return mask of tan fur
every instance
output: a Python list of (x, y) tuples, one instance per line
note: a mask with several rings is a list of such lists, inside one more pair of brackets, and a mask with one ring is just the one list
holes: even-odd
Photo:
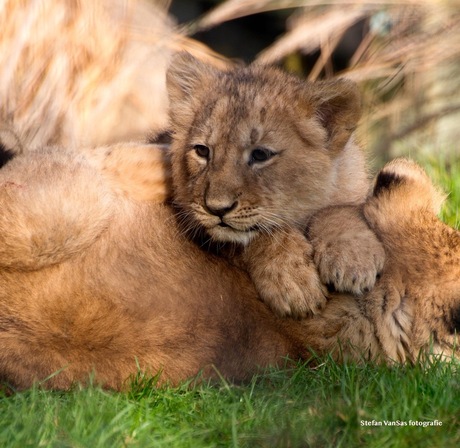
[(156, 132), (166, 126), (168, 101), (165, 85), (165, 74), (171, 54), (178, 49), (184, 48), (210, 61), (220, 61), (205, 46), (179, 33), (174, 25), (174, 19), (167, 14), (168, 1), (156, 0), (2, 0), (0, 10), (0, 140), (15, 151), (36, 149), (48, 145), (57, 145), (79, 147), (101, 145), (136, 139), (142, 141), (149, 132)]
[(171, 197), (171, 189), (170, 156), (168, 147), (159, 145), (153, 146), (147, 144), (131, 143), (125, 143), (105, 147), (93, 148), (84, 148), (79, 150), (87, 157), (90, 164), (99, 170), (110, 186), (113, 191), (127, 195), (131, 198), (140, 201), (150, 201), (158, 203), (162, 203)]
[[(90, 184), (87, 173), (83, 168), (88, 164), (85, 158), (64, 152), (58, 153), (54, 148), (50, 148), (38, 156), (27, 158), (18, 157), (14, 162), (1, 168), (0, 195), (0, 265), (2, 269), (34, 270), (61, 262), (91, 246), (108, 227), (113, 214), (113, 194), (97, 175)], [(87, 205), (83, 208), (75, 208), (72, 204), (81, 202), (84, 197)], [(43, 163), (43, 157), (50, 161), (46, 164)]]
[[(167, 84), (171, 103), (173, 196), (192, 234), (204, 229), (209, 238), (218, 243), (228, 243), (243, 246), (241, 258), (260, 295), (278, 314), (300, 316), (318, 312), (326, 303), (325, 291), (313, 262), (313, 251), (322, 269), (321, 277), (341, 290), (361, 291), (372, 286), (377, 272), (383, 264), (384, 252), (372, 232), (353, 235), (352, 240), (367, 238), (371, 252), (355, 251), (358, 262), (352, 260), (353, 268), (359, 272), (354, 281), (347, 279), (349, 268), (346, 257), (342, 257), (338, 266), (322, 245), (314, 247), (302, 236), (309, 218), (320, 209), (330, 205), (363, 203), (369, 187), (363, 154), (353, 141), (352, 133), (360, 116), (360, 98), (355, 85), (345, 80), (309, 84), (271, 67), (253, 66), (221, 71), (203, 64), (187, 54), (179, 54), (173, 60), (167, 75)], [(253, 157), (264, 157), (264, 152), (269, 155), (261, 161)], [(335, 276), (338, 269), (343, 278)]]
[[(346, 358), (401, 362), (417, 360), (418, 350), (428, 354), (432, 343), (435, 353), (459, 356), (455, 333), (459, 330), (460, 288), (460, 234), (438, 221), (433, 212), (441, 197), (418, 166), (405, 161), (392, 163), (380, 176), (373, 195), (361, 210), (371, 227), (383, 241), (387, 259), (382, 276), (373, 291), (358, 298), (347, 295), (331, 295), (322, 314), (300, 321), (276, 317), (258, 298), (248, 277), (223, 259), (202, 251), (182, 234), (173, 211), (163, 204), (131, 198), (125, 189), (117, 187), (98, 165), (107, 148), (79, 154), (52, 149), (18, 156), (0, 170), (1, 211), (0, 300), (0, 379), (15, 388), (30, 387), (35, 380), (50, 388), (69, 388), (75, 382), (86, 382), (92, 374), (96, 383), (119, 390), (138, 369), (152, 373), (162, 371), (161, 380), (176, 382), (194, 375), (202, 369), (207, 377), (215, 375), (214, 367), (227, 378), (245, 379), (261, 367), (284, 362), (284, 357), (307, 359), (312, 350), (320, 354), (332, 353), (339, 359)], [(146, 155), (145, 149), (128, 145), (124, 154), (137, 160)], [(138, 165), (127, 163), (126, 168), (131, 171)]]
[[(375, 237), (374, 233), (364, 219), (360, 207), (343, 205), (343, 206), (328, 207), (315, 214), (308, 224), (308, 238), (314, 248), (313, 259), (319, 271), (321, 280), (325, 284), (333, 286), (336, 291), (349, 291), (359, 295), (370, 290), (374, 286), (376, 278), (381, 272), (385, 257), (382, 245)], [(368, 257), (362, 257), (363, 252)]]

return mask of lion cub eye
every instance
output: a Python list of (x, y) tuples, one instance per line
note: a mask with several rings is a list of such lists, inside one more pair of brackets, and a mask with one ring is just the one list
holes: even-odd
[(207, 146), (198, 144), (199, 145), (194, 145), (193, 148), (197, 155), (202, 158), (208, 159), (210, 154), (210, 150)]
[(251, 153), (250, 155), (248, 164), (251, 165), (268, 161), (271, 158), (276, 155), (276, 153), (266, 148), (255, 148)]

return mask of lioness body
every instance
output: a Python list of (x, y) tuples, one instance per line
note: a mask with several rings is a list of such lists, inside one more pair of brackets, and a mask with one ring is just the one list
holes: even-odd
[[(420, 349), (429, 350), (430, 344), (447, 355), (452, 353), (459, 325), (460, 257), (459, 233), (438, 222), (430, 208), (436, 193), (427, 179), (409, 181), (405, 190), (405, 173), (398, 174), (402, 180), (384, 188), (363, 207), (369, 224), (384, 242), (389, 263), (373, 291), (359, 299), (347, 295), (331, 296), (324, 311), (316, 317), (299, 321), (277, 317), (259, 300), (247, 275), (222, 259), (206, 253), (182, 236), (174, 214), (168, 206), (132, 198), (98, 167), (97, 149), (86, 156), (58, 149), (17, 156), (0, 170), (0, 378), (14, 387), (25, 388), (37, 380), (51, 388), (67, 388), (77, 381), (86, 381), (91, 374), (96, 382), (115, 389), (123, 387), (127, 378), (141, 369), (153, 373), (162, 371), (161, 379), (176, 382), (187, 378), (204, 369), (206, 375), (213, 375), (213, 365), (227, 378), (244, 379), (263, 366), (284, 362), (284, 357), (307, 359), (311, 349), (319, 354), (332, 353), (339, 358), (344, 354), (359, 359), (361, 352), (376, 360), (412, 360)], [(160, 156), (140, 148), (140, 153), (154, 161)], [(127, 157), (136, 152), (135, 146), (125, 148)], [(421, 199), (412, 208), (408, 206), (418, 194)], [(388, 218), (389, 207), (394, 215)]]
[(94, 168), (80, 155), (51, 150), (14, 159), (0, 171), (0, 344), (0, 377), (17, 387), (29, 387), (35, 379), (43, 379), (62, 369), (45, 384), (51, 387), (63, 388), (78, 380), (85, 381), (94, 368), (96, 380), (110, 387), (121, 387), (123, 381), (136, 372), (136, 365), (153, 373), (164, 369), (162, 379), (176, 381), (195, 374), (201, 369), (213, 365), (227, 376), (242, 379), (255, 370), (257, 365), (271, 364), (289, 353), (294, 357), (300, 356), (296, 338), (289, 335), (284, 324), (259, 301), (247, 276), (220, 259), (205, 254), (180, 234), (171, 209), (158, 203), (136, 201), (113, 189), (112, 180)]

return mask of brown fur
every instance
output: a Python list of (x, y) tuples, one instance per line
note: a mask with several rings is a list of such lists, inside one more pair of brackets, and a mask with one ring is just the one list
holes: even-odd
[[(29, 387), (34, 380), (42, 380), (59, 370), (64, 369), (45, 383), (48, 387), (67, 388), (75, 381), (85, 381), (94, 369), (95, 380), (109, 387), (120, 388), (127, 377), (136, 372), (136, 361), (142, 369), (153, 373), (163, 369), (162, 379), (176, 381), (194, 375), (202, 368), (215, 366), (227, 376), (241, 379), (256, 370), (257, 366), (275, 362), (288, 353), (299, 356), (297, 341), (289, 336), (281, 319), (277, 319), (259, 301), (247, 277), (224, 261), (203, 253), (179, 233), (173, 212), (164, 205), (149, 201), (140, 201), (127, 196), (125, 190), (115, 187), (114, 180), (95, 167), (107, 152), (107, 147), (87, 153), (90, 163), (79, 154), (51, 148), (40, 152), (17, 156), (0, 170), (1, 241), (0, 266), (0, 377), (17, 387)], [(126, 149), (127, 159), (136, 151), (130, 144)], [(145, 154), (145, 148), (140, 147), (135, 159)], [(127, 163), (126, 167), (130, 172), (136, 165)]]
[[(377, 182), (374, 194), (361, 209), (370, 226), (383, 241), (387, 259), (383, 274), (373, 291), (359, 298), (348, 295), (331, 295), (324, 311), (313, 318), (300, 321), (276, 317), (258, 298), (248, 277), (223, 259), (202, 251), (182, 234), (171, 209), (152, 200), (132, 199), (125, 188), (117, 188), (115, 178), (105, 175), (100, 165), (108, 148), (94, 149), (84, 155), (52, 148), (45, 151), (17, 156), (0, 170), (0, 236), (0, 378), (15, 388), (25, 388), (40, 380), (45, 387), (64, 389), (76, 382), (86, 382), (92, 373), (96, 383), (118, 389), (126, 385), (126, 379), (139, 369), (153, 373), (162, 371), (161, 379), (175, 382), (188, 378), (203, 369), (206, 376), (212, 376), (216, 367), (226, 378), (245, 379), (260, 367), (282, 363), (285, 356), (306, 359), (312, 351), (356, 358), (362, 353), (369, 359), (387, 361), (413, 361), (421, 349), (428, 353), (431, 342), (436, 353), (452, 355), (459, 324), (460, 292), (460, 234), (437, 220), (433, 211), (439, 203), (440, 196), (420, 169), (410, 162), (395, 162), (383, 171)], [(129, 145), (124, 154), (118, 146), (120, 169), (134, 170), (137, 164), (122, 163), (122, 155), (139, 160), (147, 150)], [(120, 182), (128, 177), (121, 173)]]
[[(386, 253), (386, 263), (381, 277), (372, 291), (363, 297), (333, 296), (321, 317), (304, 322), (308, 334), (307, 341), (321, 353), (330, 351), (337, 358), (370, 359), (391, 360), (397, 362), (416, 361), (420, 353), (429, 353), (460, 356), (458, 343), (460, 300), (460, 233), (439, 221), (436, 215), (444, 198), (443, 194), (433, 186), (425, 172), (413, 162), (404, 159), (393, 161), (385, 167), (376, 179), (373, 196), (364, 205), (363, 212), (371, 228), (383, 242)], [(337, 338), (346, 345), (338, 349)], [(321, 332), (322, 338), (317, 337), (315, 332)]]
[[(295, 359), (308, 357), (310, 348), (321, 354), (337, 351), (339, 337), (349, 357), (363, 351), (378, 359), (410, 360), (420, 347), (426, 349), (432, 339), (435, 349), (450, 354), (458, 321), (458, 233), (441, 225), (423, 205), (431, 193), (419, 194), (422, 205), (411, 212), (430, 224), (426, 231), (403, 218), (413, 197), (390, 183), (387, 206), (392, 211), (379, 214), (378, 198), (371, 224), (388, 222), (388, 228), (381, 231), (387, 254), (392, 261), (401, 258), (402, 272), (392, 286), (388, 262), (385, 269), (388, 284), (380, 280), (375, 292), (357, 300), (350, 296), (331, 296), (325, 311), (313, 319), (298, 321), (278, 318), (260, 302), (247, 275), (222, 259), (203, 252), (183, 236), (170, 207), (160, 204), (167, 194), (167, 175), (161, 171), (165, 152), (134, 145), (84, 150), (83, 155), (54, 148), (29, 155), (26, 150), (50, 144), (102, 144), (142, 136), (148, 131), (162, 128), (166, 121), (166, 95), (163, 78), (170, 48), (182, 46), (165, 15), (141, 0), (131, 2), (117, 1), (68, 1), (36, 2), (8, 0), (0, 14), (1, 35), (0, 138), (7, 147), (26, 151), (14, 160), (1, 159), (6, 165), (0, 171), (0, 378), (14, 387), (24, 388), (39, 380), (49, 388), (67, 388), (77, 381), (86, 382), (92, 372), (97, 383), (119, 389), (139, 367), (152, 373), (162, 370), (162, 379), (177, 382), (203, 369), (210, 376), (215, 365), (227, 378), (245, 379), (261, 366), (274, 365), (288, 355)], [(362, 218), (361, 210), (343, 206), (314, 221), (310, 229), (311, 242), (321, 248), (312, 254), (318, 264), (332, 265), (321, 245), (328, 246), (344, 229), (344, 219)], [(323, 281), (341, 283), (361, 273), (340, 262), (341, 247), (331, 256), (335, 267)], [(352, 172), (361, 172), (362, 158), (350, 157), (355, 148), (346, 144), (342, 159), (350, 161), (337, 184), (354, 186)], [(390, 244), (393, 224), (395, 233), (408, 240), (400, 254), (398, 237)], [(338, 232), (322, 233), (321, 222), (333, 221)], [(397, 294), (382, 294), (402, 290), (408, 290), (402, 302)], [(338, 117), (346, 104), (336, 102)], [(324, 127), (330, 114), (319, 115)], [(344, 129), (335, 141), (340, 148)], [(91, 33), (82, 40), (81, 29)], [(368, 274), (372, 284), (376, 270)], [(366, 287), (366, 277), (357, 282)], [(432, 277), (433, 264), (439, 269)]]
[[(360, 116), (360, 99), (356, 86), (347, 80), (315, 83), (306, 83), (275, 68), (256, 65), (221, 71), (203, 64), (187, 54), (180, 54), (173, 59), (167, 75), (167, 84), (171, 103), (173, 196), (192, 235), (204, 229), (209, 238), (218, 243), (236, 244), (238, 252), (260, 295), (278, 314), (301, 316), (318, 312), (326, 303), (325, 292), (313, 261), (314, 252), (322, 270), (321, 278), (341, 290), (360, 292), (372, 286), (384, 259), (383, 249), (372, 232), (352, 233), (351, 240), (365, 239), (369, 250), (354, 252), (359, 261), (351, 260), (355, 274), (354, 279), (347, 279), (350, 268), (348, 258), (331, 257), (325, 245), (313, 246), (302, 236), (309, 218), (320, 209), (330, 205), (363, 203), (369, 187), (363, 154), (353, 141), (352, 133)], [(354, 220), (360, 228), (367, 226), (358, 215), (346, 220), (352, 228)], [(342, 232), (340, 236), (345, 248), (349, 245)]]

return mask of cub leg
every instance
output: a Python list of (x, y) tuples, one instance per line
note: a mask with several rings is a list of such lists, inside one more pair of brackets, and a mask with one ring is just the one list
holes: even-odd
[(261, 298), (276, 314), (283, 316), (304, 317), (319, 312), (326, 303), (326, 289), (322, 284), (312, 257), (313, 251), (312, 245), (308, 242), (301, 232), (295, 229), (278, 229), (267, 235), (262, 234), (258, 236), (246, 246), (241, 256), (245, 268), (249, 274)]

